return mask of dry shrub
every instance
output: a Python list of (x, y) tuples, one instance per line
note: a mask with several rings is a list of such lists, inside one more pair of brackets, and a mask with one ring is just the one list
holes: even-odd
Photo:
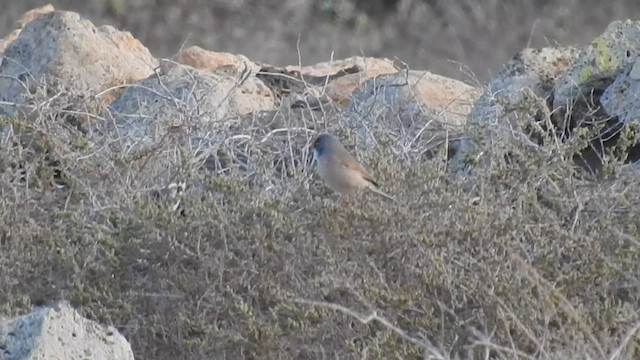
[[(632, 359), (638, 357), (638, 268), (639, 240), (637, 212), (640, 190), (633, 172), (614, 163), (608, 164), (615, 176), (596, 182), (572, 167), (572, 147), (550, 142), (541, 147), (504, 144), (511, 156), (505, 158), (503, 148), (481, 148), (487, 161), (477, 166), (472, 183), (451, 179), (439, 157), (429, 160), (394, 154), (385, 145), (360, 158), (398, 200), (394, 205), (372, 194), (340, 200), (312, 176), (307, 147), (313, 128), (334, 130), (352, 147), (351, 138), (334, 119), (338, 114), (283, 110), (241, 119), (214, 135), (221, 140), (206, 172), (195, 170), (200, 164), (182, 141), (164, 141), (145, 159), (123, 157), (109, 148), (91, 148), (83, 131), (69, 125), (70, 114), (51, 104), (26, 117), (3, 117), (0, 190), (0, 295), (1, 312), (19, 315), (34, 305), (65, 297), (87, 317), (116, 326), (131, 342), (137, 358), (167, 359), (184, 358), (421, 358), (430, 355), (439, 358), (593, 358)], [(178, 211), (148, 195), (149, 188), (175, 175), (187, 183)], [(385, 134), (378, 134), (381, 142), (391, 139)]]

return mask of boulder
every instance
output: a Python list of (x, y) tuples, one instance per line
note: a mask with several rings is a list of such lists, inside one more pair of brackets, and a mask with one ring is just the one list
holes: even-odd
[(427, 71), (416, 71), (408, 70), (374, 77), (366, 81), (352, 94), (352, 98), (343, 112), (347, 128), (357, 134), (358, 142), (368, 149), (375, 146), (370, 132), (379, 128), (402, 138), (394, 141), (403, 151), (416, 147), (421, 152), (432, 149), (461, 135), (468, 114), (481, 91), (460, 81), (433, 74)]
[(455, 174), (462, 170), (469, 170), (469, 165), (477, 162), (479, 154), (475, 154), (477, 142), (494, 147), (514, 141), (533, 146), (539, 145), (539, 140), (533, 136), (532, 129), (548, 129), (550, 124), (544, 122), (550, 116), (549, 101), (556, 81), (574, 61), (578, 53), (577, 49), (569, 47), (559, 48), (525, 49), (514, 56), (492, 80), (489, 86), (474, 105), (470, 113), (466, 131), (470, 134), (479, 130), (479, 138), (469, 136), (462, 139), (457, 145), (456, 152), (451, 163), (451, 169)]
[(387, 59), (366, 58), (357, 56), (345, 59), (330, 61), (307, 66), (287, 66), (283, 67), (266, 64), (260, 64), (260, 70), (257, 75), (272, 91), (277, 99), (277, 103), (292, 108), (298, 108), (305, 107), (314, 110), (331, 110), (335, 107), (341, 108), (347, 105), (351, 98), (352, 92), (369, 79), (375, 76), (383, 74), (391, 74), (398, 71), (393, 62)]
[[(562, 130), (566, 137), (583, 128), (589, 131), (588, 146), (582, 150), (578, 163), (592, 172), (599, 172), (609, 149), (617, 145), (624, 126), (617, 118), (603, 109), (601, 96), (634, 61), (640, 53), (640, 21), (625, 20), (611, 22), (602, 34), (597, 37), (588, 45), (583, 48), (578, 57), (562, 78), (558, 80), (553, 95), (553, 120), (556, 127)], [(609, 98), (604, 100), (608, 103), (607, 107), (613, 108), (610, 95), (623, 84), (619, 81), (609, 92)], [(627, 159), (633, 161), (634, 155)]]
[(542, 91), (544, 91), (546, 97), (554, 88), (556, 83), (566, 72), (576, 60), (579, 54), (579, 49), (572, 47), (546, 47), (544, 48), (528, 48), (524, 49), (518, 53), (503, 66), (494, 79), (503, 79), (507, 77), (534, 75), (538, 79), (539, 85)]
[[(148, 162), (148, 156), (152, 154), (157, 161), (154, 166), (149, 168), (145, 174), (151, 180), (160, 180), (159, 174), (170, 175), (165, 172), (175, 157), (170, 154), (161, 155), (162, 152), (169, 152), (173, 149), (180, 148), (194, 155), (201, 154), (206, 157), (209, 149), (225, 140), (219, 132), (227, 127), (239, 113), (232, 100), (232, 95), (237, 83), (228, 77), (215, 75), (183, 65), (166, 67), (164, 71), (126, 87), (124, 92), (107, 107), (104, 117), (114, 119), (98, 125), (92, 137), (92, 142), (100, 148), (107, 146), (118, 154), (130, 159), (140, 158), (142, 164)], [(157, 175), (150, 168), (160, 171)]]
[(62, 302), (52, 307), (43, 307), (34, 309), (31, 313), (11, 319), (0, 319), (0, 358), (5, 360), (74, 359), (113, 360), (133, 360), (134, 356), (130, 344), (114, 327), (101, 325), (93, 321), (84, 318), (66, 303)]
[[(181, 51), (173, 57), (174, 61), (181, 64), (188, 65), (196, 69), (220, 76), (225, 76), (237, 82), (236, 88), (233, 92), (231, 97), (233, 106), (239, 114), (247, 114), (258, 111), (266, 111), (276, 109), (276, 101), (272, 90), (267, 87), (262, 80), (258, 79), (256, 75), (260, 70), (260, 66), (241, 55), (235, 55), (230, 53), (209, 51), (196, 46), (191, 46)], [(161, 66), (171, 66), (169, 62), (162, 62)]]
[(121, 85), (145, 78), (152, 74), (159, 63), (143, 45), (128, 32), (121, 32), (110, 26), (95, 27), (92, 23), (73, 12), (63, 11), (52, 11), (41, 15), (26, 24), (17, 37), (6, 47), (0, 70), (0, 101), (9, 103), (0, 105), (0, 109), (9, 114), (15, 113), (16, 108), (13, 104), (20, 105), (30, 93), (34, 94), (39, 86), (45, 85), (46, 94), (49, 98), (60, 93), (67, 93), (87, 95), (101, 93), (101, 98), (107, 103), (117, 95), (117, 91), (108, 91)]
[(28, 11), (19, 19), (18, 19), (14, 25), (14, 30), (2, 39), (0, 39), (0, 54), (2, 54), (8, 45), (17, 38), (20, 33), (26, 24), (44, 14), (46, 14), (55, 10), (51, 4), (48, 4)]
[(198, 46), (191, 46), (182, 50), (173, 56), (171, 59), (178, 63), (190, 66), (197, 69), (207, 71), (213, 73), (218, 69), (225, 66), (232, 66), (237, 69), (248, 68), (247, 70), (252, 73), (258, 72), (260, 68), (257, 64), (251, 61), (243, 55), (236, 55), (224, 52), (218, 52), (206, 50)]
[[(618, 118), (619, 113), (625, 118), (634, 111), (627, 104), (623, 105), (624, 99), (636, 101), (630, 95), (621, 93), (626, 86), (630, 86), (633, 81), (628, 75), (636, 59), (640, 54), (640, 21), (625, 20), (611, 22), (602, 34), (595, 38), (589, 45), (584, 47), (575, 61), (562, 78), (559, 79), (553, 92), (554, 124), (567, 137), (576, 132), (577, 129), (584, 129), (589, 131), (588, 145), (580, 154), (578, 163), (592, 172), (599, 172), (610, 153), (610, 150), (620, 144), (620, 136), (625, 130), (625, 121)], [(617, 152), (628, 162), (636, 161), (638, 157), (634, 148), (627, 148)]]
[(626, 154), (625, 162), (637, 163), (640, 158), (640, 144), (638, 144), (638, 140), (633, 138), (633, 132), (637, 136), (640, 123), (640, 104), (637, 99), (640, 99), (640, 61), (636, 60), (635, 62), (627, 66), (625, 70), (619, 75), (610, 86), (606, 88), (600, 99), (600, 102), (610, 121), (611, 127), (619, 130), (621, 134), (626, 130), (630, 130), (628, 136), (618, 137), (626, 140), (616, 142), (622, 145)]
[(353, 91), (359, 87), (366, 81), (376, 76), (381, 75), (392, 74), (398, 71), (392, 60), (367, 57), (354, 56), (349, 58), (328, 62), (323, 62), (308, 66), (288, 66), (284, 68), (288, 71), (297, 72), (306, 78), (324, 78), (326, 80), (317, 85), (322, 86), (324, 93), (334, 102), (340, 107), (344, 107), (350, 102)]
[(190, 122), (201, 121), (205, 123), (221, 122), (228, 118), (237, 114), (230, 101), (230, 95), (233, 91), (236, 83), (227, 77), (214, 75), (183, 65), (167, 67), (165, 72), (158, 73), (125, 87), (124, 92), (109, 105), (109, 114), (115, 118), (118, 130), (123, 135), (141, 140), (154, 136), (162, 137), (169, 125), (180, 125), (189, 126)]
[(603, 33), (597, 37), (587, 46), (583, 48), (580, 54), (556, 85), (554, 93), (553, 107), (565, 109), (572, 106), (584, 94), (586, 99), (591, 98), (591, 93), (598, 94), (611, 84), (615, 78), (619, 74), (640, 55), (640, 21), (625, 20), (627, 21), (615, 21), (609, 24)]
[(636, 60), (635, 62), (627, 66), (621, 74), (617, 76), (612, 84), (606, 88), (599, 101), (609, 116), (616, 117), (618, 121), (625, 124), (633, 122), (638, 122), (640, 119), (640, 102), (637, 100), (640, 99), (640, 61)]

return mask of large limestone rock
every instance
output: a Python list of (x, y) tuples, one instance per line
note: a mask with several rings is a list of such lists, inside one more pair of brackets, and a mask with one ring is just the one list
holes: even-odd
[(355, 91), (351, 100), (344, 111), (360, 113), (366, 117), (376, 117), (380, 112), (389, 111), (397, 113), (401, 111), (415, 112), (420, 108), (427, 109), (436, 113), (441, 113), (441, 121), (452, 126), (459, 126), (465, 123), (467, 116), (479, 94), (475, 88), (462, 82), (425, 71), (411, 70), (407, 72), (401, 71), (390, 74), (378, 76), (365, 82)]
[(224, 52), (209, 51), (198, 46), (191, 46), (182, 50), (173, 56), (172, 58), (175, 62), (190, 66), (194, 68), (214, 73), (219, 69), (226, 66), (231, 66), (236, 69), (248, 68), (249, 72), (255, 73), (259, 70), (259, 66), (242, 55), (236, 55)]
[(359, 145), (371, 149), (375, 144), (373, 133), (377, 130), (386, 132), (396, 137), (395, 142), (402, 152), (413, 149), (421, 153), (429, 152), (444, 143), (448, 143), (461, 135), (468, 115), (474, 103), (480, 94), (479, 90), (460, 81), (433, 74), (427, 71), (417, 71), (409, 70), (376, 76), (366, 81), (352, 94), (352, 98), (343, 112), (347, 128), (356, 133)]
[(324, 78), (324, 81), (319, 84), (322, 88), (327, 97), (340, 107), (344, 107), (348, 105), (351, 100), (353, 92), (368, 80), (376, 76), (396, 73), (398, 70), (391, 60), (366, 57), (355, 56), (349, 58), (328, 62), (323, 62), (308, 66), (286, 66), (287, 71), (298, 72), (302, 77), (309, 78)]
[[(638, 134), (638, 130), (640, 125), (640, 94), (640, 61), (636, 60), (635, 62), (627, 66), (621, 74), (616, 77), (614, 82), (610, 86), (606, 88), (600, 99), (603, 108), (606, 113), (606, 118), (611, 118), (610, 122), (613, 129), (619, 129), (620, 136), (623, 140), (617, 142), (626, 149), (624, 149), (627, 155), (626, 162), (636, 163), (636, 167), (640, 158), (640, 144), (629, 135)], [(621, 134), (628, 130), (625, 136)]]
[(600, 101), (606, 112), (610, 115), (616, 117), (618, 121), (625, 124), (635, 122), (637, 123), (640, 119), (640, 61), (638, 60), (628, 66), (620, 75), (616, 77), (613, 83), (605, 89)]
[(632, 104), (637, 103), (633, 95), (633, 65), (640, 53), (640, 21), (625, 20), (611, 22), (602, 34), (595, 38), (590, 44), (583, 48), (579, 56), (563, 77), (558, 80), (553, 94), (554, 124), (568, 134), (576, 133), (576, 129), (584, 128), (595, 131), (589, 139), (589, 145), (582, 153), (579, 159), (579, 164), (597, 173), (609, 155), (609, 150), (618, 145), (624, 145), (617, 153), (622, 154), (627, 162), (638, 161), (637, 146), (629, 148), (624, 144), (620, 142), (621, 136), (628, 128), (630, 117), (635, 111)]
[(572, 66), (558, 82), (554, 94), (553, 108), (565, 108), (580, 100), (585, 101), (580, 97), (590, 98), (592, 92), (597, 93), (605, 89), (622, 70), (632, 63), (640, 53), (640, 21), (625, 20), (627, 21), (615, 21), (609, 24), (603, 33), (592, 41), (588, 46), (584, 47)]
[(217, 76), (183, 65), (169, 66), (166, 71), (149, 77), (126, 87), (123, 93), (109, 105), (109, 111), (119, 126), (118, 131), (124, 135), (138, 138), (144, 140), (153, 136), (162, 137), (168, 125), (182, 125), (189, 126), (190, 122), (201, 121), (206, 123), (223, 121), (227, 118), (238, 114), (232, 107), (230, 101), (230, 94), (234, 91), (235, 82), (224, 76)]
[(630, 123), (635, 125), (638, 112), (637, 107), (639, 68), (635, 63), (640, 51), (640, 22), (628, 21), (613, 21), (603, 33), (582, 49), (564, 48), (560, 47), (535, 50), (527, 49), (512, 59), (491, 82), (489, 88), (476, 104), (470, 115), (467, 132), (471, 133), (481, 128), (479, 133), (461, 142), (452, 166), (452, 170), (470, 169), (468, 165), (476, 163), (483, 154), (476, 152), (478, 142), (489, 144), (492, 150), (498, 146), (516, 142), (529, 148), (525, 151), (534, 151), (544, 143), (543, 138), (547, 135), (553, 136), (556, 144), (572, 142), (580, 133), (580, 147), (573, 157), (575, 163), (588, 171), (598, 173), (612, 153), (611, 149), (620, 145), (625, 145), (624, 151), (616, 151), (626, 163), (640, 160), (640, 147), (626, 136)]
[(360, 74), (363, 81), (377, 75), (394, 73), (398, 71), (393, 61), (385, 58), (377, 58), (357, 56), (353, 56), (348, 58), (322, 62), (311, 65), (304, 66), (296, 65), (290, 65), (285, 67), (286, 70), (291, 71), (298, 72), (304, 76), (317, 77), (323, 77), (335, 75), (340, 73), (344, 74)]
[(579, 49), (572, 47), (547, 47), (539, 49), (531, 48), (527, 48), (518, 53), (509, 61), (503, 67), (496, 77), (498, 79), (513, 76), (531, 76), (537, 78), (538, 82), (537, 86), (548, 95), (554, 88), (557, 81), (562, 78), (566, 72), (574, 63), (579, 54)]
[(44, 14), (51, 12), (55, 10), (51, 4), (47, 4), (38, 8), (35, 8), (25, 13), (14, 25), (14, 30), (2, 39), (0, 39), (0, 54), (2, 54), (8, 45), (17, 38), (20, 33), (26, 24)]
[(115, 328), (101, 325), (95, 322), (84, 318), (66, 303), (61, 303), (53, 307), (38, 308), (26, 315), (11, 319), (0, 319), (0, 360), (73, 359), (111, 360), (133, 360), (134, 356), (130, 345), (127, 341)]
[[(197, 46), (191, 46), (181, 51), (173, 57), (174, 61), (215, 75), (219, 77), (222, 76), (236, 81), (237, 85), (231, 95), (231, 100), (233, 108), (241, 115), (252, 113), (252, 112), (274, 110), (276, 109), (276, 101), (272, 90), (267, 87), (262, 80), (258, 79), (256, 75), (260, 70), (260, 66), (241, 55), (236, 55), (223, 52), (208, 51)], [(161, 65), (164, 67), (170, 66), (169, 62), (165, 62)]]
[(548, 102), (556, 81), (566, 71), (576, 58), (578, 50), (574, 48), (559, 48), (525, 49), (514, 56), (492, 80), (489, 86), (475, 104), (469, 115), (469, 121), (466, 132), (480, 131), (480, 139), (469, 136), (463, 139), (457, 144), (458, 148), (451, 164), (451, 168), (455, 173), (469, 169), (469, 165), (476, 162), (481, 154), (475, 154), (477, 142), (481, 142), (494, 148), (515, 141), (531, 146), (539, 145), (533, 132), (549, 127), (545, 120), (551, 112), (548, 106)]
[[(5, 49), (4, 58), (0, 67), (0, 101), (21, 104), (30, 93), (36, 92), (37, 87), (46, 84), (46, 95), (51, 96), (68, 93), (87, 95), (99, 93), (110, 88), (145, 78), (152, 74), (159, 63), (145, 47), (128, 32), (121, 32), (110, 26), (95, 27), (90, 21), (83, 19), (76, 13), (64, 11), (53, 11), (41, 15), (25, 25), (17, 37)], [(13, 106), (4, 104), (0, 106), (0, 110), (10, 114), (17, 109)], [(104, 100), (109, 101), (115, 96), (116, 91), (101, 94)]]
[(124, 92), (107, 107), (103, 117), (114, 120), (97, 124), (89, 136), (95, 148), (103, 149), (107, 148), (115, 154), (146, 168), (143, 176), (149, 184), (165, 184), (171, 181), (172, 174), (166, 170), (178, 165), (182, 160), (174, 154), (181, 151), (200, 160), (195, 160), (204, 163), (225, 140), (229, 133), (225, 130), (240, 114), (233, 101), (233, 95), (237, 82), (231, 78), (210, 73), (192, 68), (186, 65), (176, 64), (163, 68), (162, 72), (126, 87)]
[(329, 61), (307, 66), (292, 65), (283, 67), (266, 64), (259, 64), (260, 68), (256, 75), (271, 90), (275, 97), (278, 105), (291, 108), (306, 108), (314, 110), (330, 111), (345, 107), (351, 99), (353, 91), (362, 85), (365, 81), (379, 75), (390, 74), (399, 71), (390, 60), (355, 56), (346, 59)]

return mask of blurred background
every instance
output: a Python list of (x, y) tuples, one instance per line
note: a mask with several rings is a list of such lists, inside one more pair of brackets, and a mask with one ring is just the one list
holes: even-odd
[(98, 25), (109, 24), (132, 33), (158, 57), (171, 56), (184, 46), (198, 45), (206, 49), (246, 55), (250, 59), (275, 65), (311, 64), (332, 59), (337, 59), (358, 55), (397, 58), (413, 69), (425, 70), (469, 82), (474, 78), (485, 83), (514, 53), (528, 46), (539, 47), (557, 44), (578, 46), (586, 44), (603, 31), (609, 22), (619, 19), (638, 19), (640, 15), (640, 1), (634, 0), (458, 0), (121, 0), (0, 0), (0, 38), (8, 33), (19, 16), (29, 9), (51, 3), (56, 9), (76, 11)]

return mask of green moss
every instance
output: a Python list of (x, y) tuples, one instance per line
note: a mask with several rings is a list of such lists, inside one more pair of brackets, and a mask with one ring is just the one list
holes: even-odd
[(593, 67), (589, 65), (585, 65), (585, 66), (581, 68), (578, 74), (578, 82), (580, 83), (584, 83), (588, 81), (592, 76), (594, 71)]
[(595, 53), (595, 62), (598, 69), (601, 73), (609, 74), (616, 69), (620, 65), (613, 62), (614, 58), (611, 52), (611, 44), (603, 37), (597, 37), (594, 41), (592, 45), (594, 49)]

